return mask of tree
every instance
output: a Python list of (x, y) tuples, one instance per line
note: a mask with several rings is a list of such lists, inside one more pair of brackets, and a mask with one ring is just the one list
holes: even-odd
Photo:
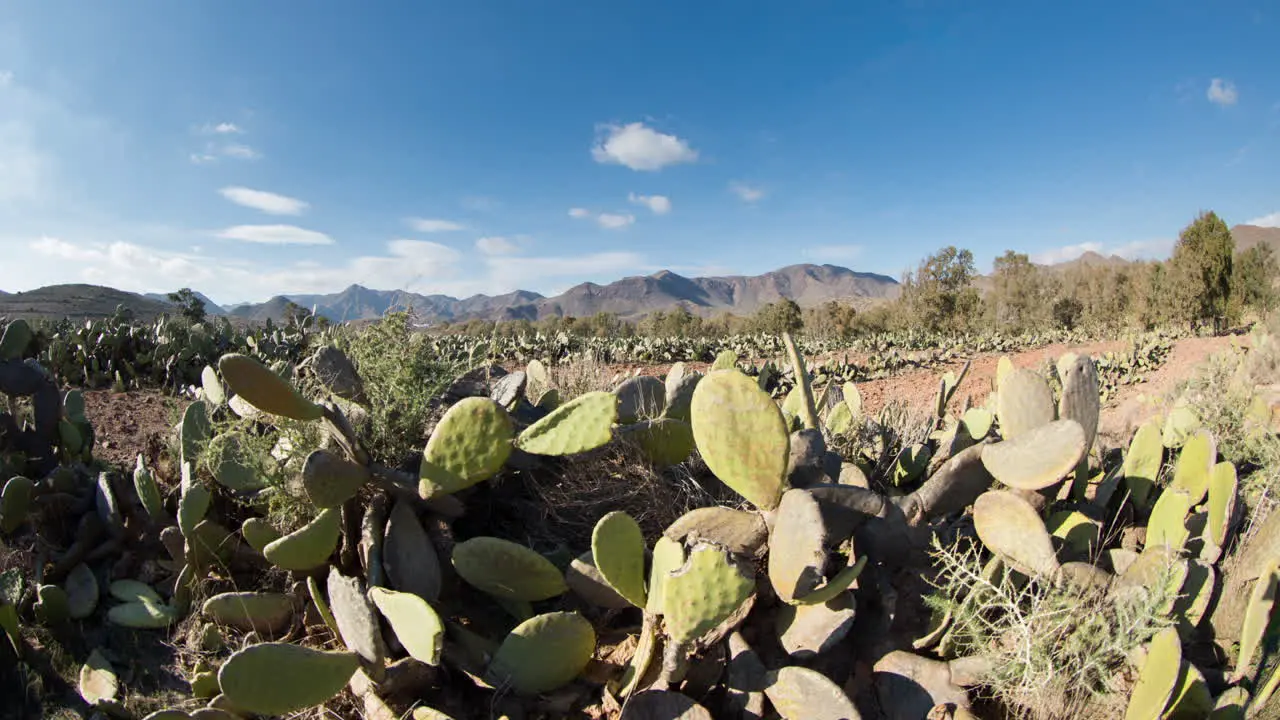
[(1005, 254), (995, 259), (993, 266), (993, 287), (989, 298), (994, 324), (998, 327), (1004, 327), (1021, 330), (1034, 326), (1043, 317), (1047, 298), (1043, 297), (1044, 284), (1042, 280), (1040, 268), (1030, 262), (1028, 255), (1008, 250)]
[(1231, 288), (1233, 303), (1241, 309), (1247, 307), (1258, 313), (1265, 319), (1276, 306), (1280, 299), (1274, 286), (1275, 281), (1280, 271), (1274, 251), (1270, 245), (1260, 243), (1239, 253), (1234, 261)]
[(784, 298), (778, 302), (767, 304), (758, 310), (753, 319), (753, 324), (757, 332), (779, 335), (784, 332), (795, 332), (803, 328), (804, 324), (802, 312), (797, 303), (790, 299)]
[(972, 286), (972, 279), (975, 273), (972, 251), (948, 246), (922, 260), (914, 274), (909, 271), (903, 279), (902, 298), (911, 315), (911, 322), (932, 330), (958, 330), (966, 328), (978, 311), (981, 301), (977, 291)]
[(204, 321), (207, 317), (205, 302), (189, 288), (183, 288), (178, 291), (167, 295), (168, 300), (178, 306), (180, 314), (189, 321), (193, 323), (199, 323)]
[(1214, 322), (1215, 330), (1220, 329), (1220, 323), (1227, 316), (1231, 285), (1234, 244), (1229, 228), (1215, 213), (1209, 211), (1202, 213), (1182, 231), (1170, 262), (1174, 297), (1181, 319), (1194, 323), (1209, 320)]

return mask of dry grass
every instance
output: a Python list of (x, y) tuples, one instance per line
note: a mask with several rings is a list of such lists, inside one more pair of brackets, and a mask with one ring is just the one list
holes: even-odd
[(589, 392), (612, 390), (614, 373), (608, 366), (589, 353), (585, 353), (576, 356), (567, 362), (558, 364), (549, 370), (551, 384), (560, 390), (562, 399), (570, 399)]

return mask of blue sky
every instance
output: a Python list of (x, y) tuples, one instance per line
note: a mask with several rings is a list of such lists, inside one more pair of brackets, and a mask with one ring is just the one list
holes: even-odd
[(338, 291), (350, 283), (460, 296), (525, 288), (546, 293), (666, 268), (685, 274), (757, 273), (796, 262), (827, 262), (896, 276), (933, 250), (952, 243), (973, 249), (981, 270), (1008, 247), (1059, 260), (1089, 249), (1160, 257), (1199, 209), (1214, 209), (1228, 221), (1280, 224), (1280, 7), (1276, 2), (828, 2), (481, 0), (462, 2), (8, 0), (0, 11), (0, 289), (18, 291), (56, 282), (93, 282), (139, 291), (166, 291), (189, 284), (222, 303), (264, 299), (276, 293)]

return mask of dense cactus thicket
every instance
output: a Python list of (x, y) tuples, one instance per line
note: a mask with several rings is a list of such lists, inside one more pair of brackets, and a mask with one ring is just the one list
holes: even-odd
[[(0, 501), (0, 530), (8, 544), (39, 549), (0, 576), (0, 666), (49, 674), (27, 631), (34, 625), (56, 633), (94, 620), (195, 648), (185, 694), (148, 719), (290, 716), (344, 701), (338, 715), (374, 718), (728, 718), (1117, 717), (1246, 717), (1267, 707), (1280, 682), (1280, 512), (1256, 518), (1241, 496), (1237, 467), (1218, 458), (1216, 439), (1185, 406), (1138, 429), (1128, 449), (1095, 453), (1102, 395), (1169, 350), (1158, 341), (1103, 359), (1066, 353), (1043, 372), (1002, 359), (994, 391), (981, 407), (956, 394), (968, 368), (940, 377), (933, 412), (916, 438), (865, 415), (854, 374), (806, 368), (801, 347), (782, 335), (783, 365), (743, 366), (733, 348), (720, 348), (704, 375), (677, 363), (663, 376), (619, 377), (612, 390), (564, 396), (537, 358), (515, 372), (481, 363), (455, 380), (438, 398), (436, 420), (413, 463), (383, 465), (366, 444), (369, 394), (356, 364), (325, 337), (295, 364), (226, 351), (198, 371), (199, 384), (174, 431), (180, 482), (164, 483), (141, 456), (131, 475), (95, 469), (92, 432), (78, 391), (61, 392), (38, 358), (49, 357), (24, 324), (10, 323), (0, 344), (0, 393), (10, 398), (0, 417), (0, 457), (7, 480)], [(648, 538), (634, 516), (619, 508), (598, 517), (588, 546), (550, 549), (523, 544), (519, 527), (477, 532), (467, 518), (500, 500), (503, 483), (556, 483), (568, 464), (587, 464), (614, 445), (624, 445), (658, 469), (685, 463), (736, 493), (737, 502), (693, 509)], [(105, 646), (83, 658), (77, 691), (85, 714), (127, 718), (131, 658)], [(1255, 419), (1270, 432), (1269, 410)]]

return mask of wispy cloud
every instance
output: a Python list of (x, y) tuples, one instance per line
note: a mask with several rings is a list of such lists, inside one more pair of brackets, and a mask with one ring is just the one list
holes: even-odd
[(243, 128), (232, 122), (224, 122), (214, 123), (205, 123), (198, 128), (197, 133), (205, 135), (223, 135), (242, 134), (245, 132)]
[(1280, 228), (1280, 212), (1276, 212), (1247, 221), (1245, 224), (1261, 227)]
[(233, 203), (269, 214), (298, 216), (304, 213), (310, 206), (307, 202), (291, 197), (269, 192), (235, 186), (222, 188), (219, 193)]
[(217, 123), (205, 123), (191, 129), (195, 135), (207, 137), (201, 150), (189, 153), (189, 159), (193, 164), (204, 165), (215, 164), (226, 158), (240, 160), (256, 160), (262, 158), (262, 153), (257, 149), (245, 143), (232, 140), (232, 136), (246, 134), (246, 129), (232, 122), (219, 122)]
[(11, 84), (14, 77), (14, 72), (7, 70), (0, 70), (0, 87), (5, 87)]
[(251, 160), (257, 159), (261, 157), (261, 153), (252, 147), (241, 143), (229, 143), (221, 146), (220, 151), (222, 155), (233, 158)]
[(600, 227), (607, 229), (620, 229), (635, 223), (635, 216), (631, 214), (602, 213), (595, 218)]
[(865, 248), (856, 244), (832, 244), (811, 247), (802, 250), (801, 254), (806, 258), (817, 262), (832, 263), (842, 263), (855, 261), (861, 258)]
[(631, 203), (646, 206), (655, 214), (662, 215), (669, 213), (672, 208), (672, 203), (668, 197), (661, 195), (641, 195), (634, 193), (629, 193), (628, 199)]
[(491, 256), (512, 255), (517, 253), (521, 250), (516, 243), (504, 237), (496, 236), (478, 238), (474, 246), (484, 255)]
[(591, 215), (590, 211), (584, 208), (576, 207), (571, 209), (567, 212), (569, 216), (576, 219), (581, 219), (589, 217)]
[(1097, 242), (1087, 242), (1054, 248), (1030, 254), (1031, 262), (1044, 265), (1050, 265), (1074, 260), (1087, 253), (1096, 253), (1105, 257), (1115, 255), (1128, 260), (1147, 259), (1158, 259), (1166, 257), (1170, 254), (1176, 241), (1167, 237), (1158, 239), (1140, 240), (1112, 246)]
[(215, 235), (220, 238), (252, 243), (278, 245), (333, 245), (335, 240), (323, 233), (285, 224), (274, 224), (270, 225), (242, 225), (226, 228)]
[(640, 122), (625, 125), (607, 124), (598, 127), (596, 143), (592, 149), (592, 155), (596, 162), (604, 164), (618, 164), (637, 171), (655, 171), (671, 165), (696, 162), (699, 153), (690, 147), (688, 142), (676, 136), (659, 132)]
[(466, 229), (465, 226), (457, 222), (443, 219), (434, 219), (413, 217), (405, 220), (408, 226), (418, 232), (427, 233), (432, 233), (458, 231)]
[(1238, 99), (1238, 92), (1233, 82), (1219, 78), (1213, 78), (1206, 93), (1208, 101), (1223, 106), (1227, 106), (1236, 104)]
[(750, 203), (755, 203), (764, 197), (766, 193), (763, 189), (757, 186), (752, 186), (739, 181), (732, 181), (729, 185), (729, 190), (739, 197), (743, 202)]

